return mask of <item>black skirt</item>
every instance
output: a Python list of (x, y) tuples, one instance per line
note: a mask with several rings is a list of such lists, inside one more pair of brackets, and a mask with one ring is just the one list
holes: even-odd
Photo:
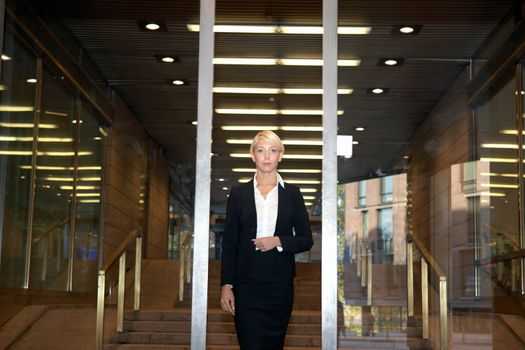
[(235, 324), (238, 338), (241, 350), (282, 350), (284, 345), (285, 336), (293, 305), (293, 283), (289, 282), (263, 281), (245, 281), (237, 284), (234, 289), (235, 301)]

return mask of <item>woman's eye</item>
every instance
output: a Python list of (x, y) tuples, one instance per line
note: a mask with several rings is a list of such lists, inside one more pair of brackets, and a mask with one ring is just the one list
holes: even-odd
[(272, 149), (271, 152), (273, 153), (277, 153), (277, 149)]

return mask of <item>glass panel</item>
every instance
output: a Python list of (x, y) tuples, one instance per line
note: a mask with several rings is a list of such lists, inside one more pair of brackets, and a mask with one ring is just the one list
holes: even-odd
[[(11, 58), (2, 62), (2, 88), (0, 92), (0, 103), (2, 107), (7, 109), (0, 112), (0, 162), (0, 287), (11, 288), (20, 288), (24, 287), (28, 230), (27, 224), (29, 207), (31, 170), (34, 123), (34, 107), (36, 92), (36, 84), (27, 82), (27, 79), (36, 77), (36, 55), (28, 49), (15, 34), (11, 26), (7, 24), (4, 42), (4, 54)], [(16, 112), (15, 107), (25, 108)]]
[(100, 233), (100, 215), (101, 207), (100, 202), (102, 191), (102, 170), (104, 146), (106, 134), (98, 122), (96, 114), (87, 104), (83, 103), (80, 114), (79, 135), (79, 153), (84, 155), (78, 157), (77, 180), (76, 184), (77, 190), (74, 249), (73, 290), (80, 292), (96, 292), (97, 280), (97, 268)]
[[(365, 180), (341, 185), (345, 197), (344, 206), (339, 205), (339, 225), (343, 226), (343, 233), (339, 238), (340, 246), (350, 246), (351, 255), (349, 259), (340, 259), (340, 290), (339, 295), (341, 324), (339, 328), (339, 346), (344, 347), (352, 344), (352, 336), (398, 336), (404, 333), (407, 327), (406, 304), (405, 298), (406, 294), (406, 217), (407, 213), (406, 174), (390, 175), (390, 188), (386, 187), (380, 179)], [(378, 207), (382, 202), (384, 187), (392, 193), (392, 199), (397, 205), (393, 207)], [(368, 193), (366, 205), (364, 209), (359, 203), (361, 188), (366, 188)]]
[(508, 79), (501, 89), (478, 107), (476, 111), (476, 122), (477, 154), (480, 162), (478, 170), (478, 188), (481, 192), (480, 202), (481, 208), (479, 220), (480, 236), (488, 238), (487, 242), (492, 248), (490, 254), (494, 256), (503, 255), (520, 249), (519, 241), (520, 237), (518, 218), (516, 214), (518, 210), (517, 139), (515, 112), (515, 103), (508, 103), (515, 101), (515, 79)]
[(33, 228), (33, 237), (31, 257), (30, 282), (30, 289), (67, 290), (69, 278), (68, 272), (71, 244), (71, 201), (73, 190), (75, 138), (76, 121), (75, 116), (75, 97), (63, 82), (62, 77), (46, 67), (43, 73), (43, 98), (42, 107), (44, 112), (40, 114), (36, 186)]

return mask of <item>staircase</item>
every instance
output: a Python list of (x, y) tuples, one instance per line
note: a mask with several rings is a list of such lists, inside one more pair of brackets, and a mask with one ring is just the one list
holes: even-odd
[[(152, 308), (146, 306), (139, 312), (127, 311), (125, 315), (124, 332), (111, 335), (111, 343), (104, 346), (104, 350), (143, 350), (166, 349), (175, 350), (190, 349), (191, 317), (191, 293), (189, 288), (185, 293), (185, 300), (161, 307), (158, 303)], [(321, 349), (321, 272), (320, 263), (298, 263), (297, 268), (297, 277), (295, 281), (295, 294), (294, 307), (285, 342), (285, 350), (306, 350)], [(422, 350), (431, 348), (430, 343), (421, 339), (421, 329), (412, 325), (404, 327), (403, 331), (384, 333), (378, 332), (363, 336), (346, 328), (341, 319), (339, 327), (338, 349), (365, 349), (369, 350), (402, 349)], [(239, 349), (232, 316), (228, 315), (219, 308), (219, 281), (220, 267), (218, 262), (210, 262), (207, 323), (207, 349)], [(353, 297), (360, 300), (363, 296), (359, 288), (352, 291)], [(143, 278), (152, 278), (146, 269)], [(151, 271), (164, 277), (161, 273)]]

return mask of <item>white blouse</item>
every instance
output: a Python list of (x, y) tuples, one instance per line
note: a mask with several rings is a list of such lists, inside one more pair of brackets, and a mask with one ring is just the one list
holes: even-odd
[[(280, 184), (284, 189), (284, 182), (281, 176), (277, 172), (277, 181), (278, 185), (273, 188), (267, 195), (265, 199), (257, 187), (257, 180), (255, 174), (253, 183), (254, 187), (255, 202), (257, 217), (257, 226), (256, 237), (258, 238), (274, 236), (278, 211), (278, 187)], [(277, 247), (278, 251), (282, 251), (282, 247)]]

